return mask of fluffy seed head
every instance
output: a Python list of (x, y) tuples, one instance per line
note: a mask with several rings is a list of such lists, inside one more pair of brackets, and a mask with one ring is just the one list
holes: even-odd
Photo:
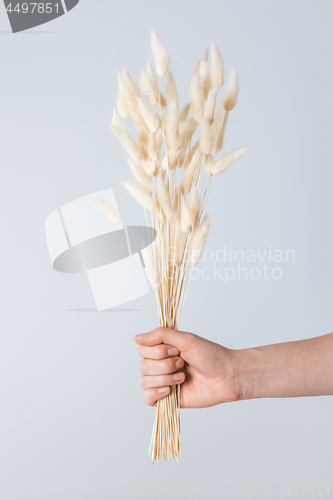
[(191, 263), (195, 266), (200, 261), (206, 241), (208, 233), (210, 226), (211, 220), (208, 214), (206, 214), (202, 222), (199, 227), (197, 227), (194, 233), (193, 238), (192, 244)]
[(213, 165), (211, 175), (218, 175), (222, 173), (226, 170), (242, 156), (248, 151), (249, 147), (240, 147), (224, 155), (217, 160)]
[(126, 100), (129, 114), (135, 127), (138, 129), (143, 123), (142, 116), (139, 109), (137, 100), (140, 94), (140, 89), (138, 84), (134, 78), (130, 74), (127, 69), (123, 69), (122, 75), (122, 79), (124, 84)]
[(204, 167), (206, 172), (208, 176), (212, 175), (212, 171), (214, 163), (214, 160), (212, 154), (207, 154), (203, 160)]
[(154, 200), (152, 198), (142, 187), (138, 185), (131, 182), (122, 182), (122, 184), (128, 191), (135, 200), (145, 208), (149, 210), (154, 210), (155, 206)]
[(223, 102), (224, 109), (227, 111), (231, 111), (235, 106), (237, 101), (239, 89), (238, 72), (236, 69), (232, 69), (234, 70), (231, 70), (227, 89)]
[(191, 223), (193, 227), (197, 224), (198, 219), (200, 210), (200, 201), (197, 188), (193, 185), (189, 194), (187, 208), (188, 206), (188, 213)]
[(197, 123), (193, 118), (189, 118), (189, 119), (179, 123), (179, 130), (181, 138), (181, 151), (182, 153), (186, 151), (189, 144), (191, 140), (192, 136), (195, 131), (197, 127)]
[(184, 173), (183, 181), (184, 193), (189, 193), (192, 187), (195, 178), (201, 155), (201, 151), (199, 147), (197, 147), (189, 163), (189, 164)]
[(172, 100), (176, 100), (178, 103), (178, 99), (176, 83), (175, 81), (172, 73), (170, 69), (167, 74), (167, 82), (166, 89), (167, 97), (168, 101)]
[(166, 100), (164, 96), (159, 89), (154, 69), (151, 63), (147, 63), (147, 73), (151, 81), (154, 88), (155, 95), (154, 100), (156, 100), (156, 105), (152, 102), (150, 102), (151, 104), (157, 106), (161, 111), (165, 108), (167, 104)]
[(182, 107), (179, 113), (179, 120), (180, 122), (186, 120), (186, 119), (191, 108), (191, 107), (190, 103), (188, 103)]
[(181, 139), (179, 131), (179, 111), (178, 104), (176, 99), (172, 99), (168, 105), (165, 126), (166, 142), (168, 147), (176, 151), (181, 147)]
[(161, 175), (159, 175), (156, 179), (156, 196), (160, 203), (163, 209), (168, 220), (171, 220), (172, 216), (172, 212), (170, 200), (170, 195), (168, 187), (165, 183)]
[(152, 190), (152, 185), (150, 180), (149, 177), (144, 169), (139, 165), (132, 160), (133, 159), (127, 158), (127, 162), (129, 165), (134, 176), (138, 183), (144, 190), (150, 194), (151, 194)]
[(228, 114), (229, 112), (224, 109), (222, 104), (218, 109), (215, 116), (213, 124), (214, 141), (213, 152), (216, 153), (222, 149), (223, 145), (224, 135), (227, 122)]
[(208, 154), (212, 151), (213, 145), (213, 138), (212, 127), (208, 121), (205, 117), (201, 118), (199, 125), (200, 127), (200, 147), (202, 151), (204, 154)]
[(160, 38), (154, 30), (152, 30), (151, 33), (150, 43), (152, 52), (155, 59), (156, 68), (157, 74), (161, 77), (165, 76), (168, 71), (170, 61), (168, 53)]
[(203, 95), (204, 99), (207, 99), (208, 93), (211, 87), (211, 79), (209, 71), (208, 64), (206, 60), (202, 59), (200, 64), (199, 69), (200, 78), (202, 83)]
[(201, 80), (199, 74), (195, 73), (191, 80), (190, 92), (191, 98), (191, 106), (193, 118), (198, 122), (202, 116), (203, 112), (203, 89)]
[(112, 206), (99, 196), (94, 196), (93, 201), (94, 199), (94, 202), (102, 213), (106, 217), (112, 222), (115, 224), (119, 224), (121, 223), (121, 219), (119, 215)]
[(128, 109), (126, 97), (126, 91), (125, 86), (123, 80), (122, 74), (118, 74), (118, 83), (119, 87), (118, 94), (117, 103), (117, 107), (119, 115), (123, 118), (126, 118), (128, 115)]
[(148, 104), (140, 97), (138, 97), (138, 101), (139, 109), (143, 118), (149, 129), (153, 132), (154, 132), (158, 129), (159, 125), (159, 120), (158, 116), (154, 113)]
[(188, 232), (188, 231), (191, 227), (192, 223), (191, 215), (187, 205), (183, 194), (181, 194), (180, 197), (181, 217), (181, 229), (184, 234)]
[(117, 127), (122, 128), (124, 128), (124, 125), (122, 120), (115, 109), (113, 109), (112, 124)]
[(218, 87), (222, 87), (224, 82), (224, 66), (222, 57), (216, 44), (217, 43), (213, 43), (211, 47), (211, 65), (212, 85)]
[(218, 87), (211, 87), (208, 94), (206, 104), (205, 102), (204, 111), (204, 116), (211, 125), (213, 123), (214, 117)]
[(201, 54), (195, 64), (192, 71), (192, 76), (196, 73), (200, 72), (199, 71), (199, 68), (202, 60), (203, 60), (207, 61), (209, 53), (207, 49), (205, 49)]
[(112, 125), (110, 126), (112, 132), (122, 145), (127, 149), (130, 154), (131, 152), (131, 157), (137, 158), (139, 159), (140, 158), (142, 153), (140, 148), (136, 142), (125, 129)]

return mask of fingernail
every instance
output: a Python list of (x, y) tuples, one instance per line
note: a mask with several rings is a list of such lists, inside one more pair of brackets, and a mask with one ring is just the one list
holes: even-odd
[(184, 373), (181, 372), (173, 374), (173, 378), (176, 382), (177, 381), (183, 380), (183, 374)]
[(157, 393), (166, 393), (168, 391), (168, 387), (161, 387), (163, 388), (158, 388), (157, 391)]
[(170, 356), (174, 356), (178, 354), (178, 349), (174, 348), (176, 347), (172, 347), (167, 350), (167, 354)]
[(143, 339), (147, 338), (149, 334), (147, 333), (141, 333), (143, 334), (139, 334), (135, 335), (135, 338), (140, 340), (140, 339), (144, 340)]
[(183, 366), (183, 362), (182, 359), (180, 359), (176, 361), (175, 365), (177, 369), (181, 368)]

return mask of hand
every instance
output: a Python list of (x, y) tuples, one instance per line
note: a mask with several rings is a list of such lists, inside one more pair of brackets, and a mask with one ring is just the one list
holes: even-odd
[(212, 342), (189, 332), (182, 332), (164, 327), (160, 327), (148, 333), (141, 334), (134, 336), (135, 342), (139, 344), (138, 353), (143, 359), (140, 363), (140, 370), (141, 374), (140, 385), (145, 391), (144, 402), (151, 406), (156, 406), (157, 401), (163, 398), (170, 393), (170, 386), (181, 384), (180, 393), (180, 408), (200, 408), (213, 406), (225, 402), (237, 401), (241, 396), (236, 386), (234, 351)]

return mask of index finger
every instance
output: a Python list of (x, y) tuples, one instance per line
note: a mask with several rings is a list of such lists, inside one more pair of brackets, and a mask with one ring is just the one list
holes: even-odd
[(160, 344), (152, 347), (138, 345), (138, 354), (143, 358), (153, 359), (157, 360), (164, 359), (170, 357), (179, 356), (179, 351), (176, 347), (166, 344)]

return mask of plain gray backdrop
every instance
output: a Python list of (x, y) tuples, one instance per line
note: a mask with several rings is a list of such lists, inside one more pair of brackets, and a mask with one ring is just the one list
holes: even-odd
[(13, 35), (4, 8), (0, 5), (1, 97), (1, 324), (0, 347), (0, 498), (6, 500), (103, 500), (123, 497), (126, 492), (147, 497), (149, 487), (165, 496), (186, 495), (191, 487), (193, 499), (224, 489), (226, 497), (246, 495), (246, 489), (253, 489), (259, 497), (263, 486), (272, 497), (293, 487), (325, 488), (333, 486), (332, 397), (257, 400), (231, 403), (207, 409), (181, 411), (183, 457), (179, 464), (171, 461), (152, 465), (147, 454), (155, 410), (144, 405), (139, 380), (139, 359), (133, 336), (158, 326), (155, 299), (152, 293), (115, 309), (97, 314), (86, 276), (58, 274), (50, 265), (44, 231), (44, 220), (55, 208), (80, 197), (112, 186), (125, 224), (144, 224), (144, 216), (120, 185), (130, 175), (119, 144), (110, 134), (109, 125), (117, 90), (117, 73), (124, 65), (137, 77), (150, 57), (149, 38), (152, 27), (160, 34), (169, 51), (182, 103), (187, 102), (191, 69), (200, 52), (215, 40), (224, 57), (227, 76), (233, 66), (241, 73), (239, 102), (230, 116), (224, 151), (246, 144), (252, 148), (232, 169), (214, 180), (207, 208), (213, 220), (207, 248), (215, 252), (225, 245), (242, 249), (294, 249), (296, 261), (282, 264), (282, 279), (234, 280), (226, 285), (222, 279), (193, 281), (180, 327), (235, 349), (327, 334), (333, 329), (332, 188), (333, 140), (332, 2), (297, 0), (133, 1), (81, 0), (74, 10), (51, 23)]

